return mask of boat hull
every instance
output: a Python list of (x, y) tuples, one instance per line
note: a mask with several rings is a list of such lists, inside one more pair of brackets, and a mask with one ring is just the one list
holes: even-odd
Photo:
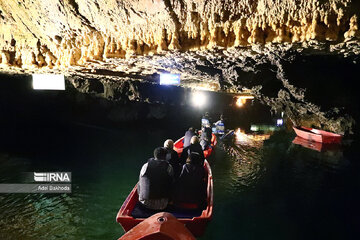
[[(186, 226), (189, 231), (196, 237), (201, 236), (204, 232), (208, 223), (212, 219), (213, 207), (213, 183), (212, 172), (209, 164), (206, 159), (204, 163), (204, 168), (207, 174), (207, 205), (206, 209), (202, 210), (201, 215), (196, 217), (188, 218), (177, 218), (178, 221)], [(117, 215), (116, 220), (121, 225), (125, 232), (126, 232), (145, 220), (147, 218), (134, 218), (131, 214), (135, 206), (138, 202), (137, 184), (128, 196), (124, 202)]]
[(139, 239), (144, 240), (170, 240), (168, 239), (177, 240), (195, 240), (195, 238), (190, 231), (171, 214), (166, 212), (162, 212), (153, 215), (140, 223), (133, 228), (121, 237), (119, 240), (135, 240)]
[(294, 130), (297, 135), (298, 136), (309, 141), (331, 144), (336, 144), (340, 143), (342, 139), (342, 135), (337, 134), (325, 131), (312, 128), (302, 127), (293, 127)]

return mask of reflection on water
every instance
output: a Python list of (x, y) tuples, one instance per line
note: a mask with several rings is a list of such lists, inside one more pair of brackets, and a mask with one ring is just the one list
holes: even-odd
[(339, 171), (345, 167), (349, 166), (349, 162), (344, 156), (343, 151), (339, 144), (325, 144), (317, 142), (312, 142), (302, 139), (298, 137), (294, 137), (296, 138), (292, 142), (293, 144), (289, 146), (288, 153), (296, 161), (301, 161), (305, 159), (313, 164), (314, 167), (321, 165), (327, 170), (332, 171)]
[[(214, 216), (205, 233), (200, 239), (243, 239), (291, 239), (296, 236), (300, 239), (313, 239), (315, 235), (322, 239), (328, 239), (330, 234), (342, 239), (341, 235), (354, 233), (360, 210), (358, 206), (360, 184), (359, 165), (356, 160), (358, 151), (356, 147), (347, 150), (329, 150), (320, 152), (292, 143), (295, 136), (294, 132), (276, 131), (271, 134), (248, 133), (236, 128), (233, 140), (219, 141), (213, 156), (209, 160), (214, 175)], [(68, 195), (62, 194), (0, 194), (0, 240), (20, 239), (25, 240), (73, 239), (78, 240), (102, 240), (115, 239), (121, 236), (123, 231), (115, 221), (115, 216), (121, 205), (137, 181), (141, 166), (152, 154), (154, 148), (163, 144), (164, 139), (180, 137), (185, 128), (175, 132), (165, 129), (134, 128), (107, 131), (97, 128), (67, 126), (65, 130), (60, 130), (41, 137), (50, 142), (54, 137), (63, 139), (61, 149), (67, 149), (63, 153), (49, 147), (36, 150), (36, 154), (24, 154), (20, 156), (13, 154), (0, 154), (0, 182), (16, 182), (19, 176), (15, 173), (39, 170), (61, 170), (73, 172), (73, 193)], [(24, 141), (33, 148), (39, 144)]]
[[(22, 239), (26, 240), (39, 239), (79, 239), (75, 237), (79, 235), (79, 224), (81, 224), (81, 218), (79, 214), (79, 206), (81, 206), (81, 198), (75, 195), (57, 194), (0, 194), (0, 239)], [(0, 183), (17, 183), (21, 178), (19, 173), (26, 172), (30, 164), (28, 159), (13, 157), (7, 154), (0, 154)]]
[(78, 226), (81, 222), (81, 218), (78, 214), (79, 199), (65, 195), (57, 195), (53, 196), (49, 195), (43, 195), (8, 194), (0, 196), (0, 219), (1, 239), (78, 239)]
[(250, 134), (246, 134), (244, 130), (239, 128), (235, 130), (234, 139), (231, 141), (225, 142), (222, 146), (226, 153), (230, 156), (231, 166), (229, 170), (229, 175), (231, 180), (226, 187), (227, 191), (231, 193), (235, 193), (239, 191), (243, 191), (247, 187), (254, 187), (257, 181), (261, 176), (263, 171), (265, 170), (263, 164), (261, 163), (262, 155), (262, 146), (264, 141), (270, 137), (270, 134), (260, 134), (254, 133)]

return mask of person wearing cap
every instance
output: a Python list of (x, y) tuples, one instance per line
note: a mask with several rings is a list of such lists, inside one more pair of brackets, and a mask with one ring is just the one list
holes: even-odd
[(175, 206), (186, 208), (201, 208), (205, 207), (206, 193), (206, 172), (205, 172), (202, 159), (199, 153), (195, 152), (192, 152), (187, 159), (185, 164), (183, 165), (181, 173), (177, 182), (176, 187), (174, 193), (173, 201)]
[(179, 161), (179, 157), (177, 152), (173, 149), (174, 143), (172, 139), (167, 139), (164, 143), (164, 148), (165, 148), (167, 152), (166, 157), (166, 161), (168, 161), (172, 167), (174, 172), (174, 176), (176, 179), (179, 175), (181, 170), (181, 165)]
[(162, 210), (166, 208), (172, 193), (171, 191), (173, 184), (174, 180), (173, 175), (174, 177), (173, 168), (166, 159), (167, 150), (163, 147), (159, 147), (154, 150), (154, 158), (150, 158), (143, 166), (140, 172), (139, 183), (137, 189), (138, 194), (140, 203), (145, 207), (149, 209), (156, 210)]
[(180, 156), (180, 162), (181, 164), (185, 164), (186, 160), (190, 154), (190, 153), (195, 152), (197, 152), (200, 156), (202, 160), (202, 164), (203, 163), (205, 158), (204, 155), (203, 150), (200, 144), (199, 139), (197, 136), (193, 136), (191, 139), (190, 143), (191, 143), (188, 147), (184, 148)]

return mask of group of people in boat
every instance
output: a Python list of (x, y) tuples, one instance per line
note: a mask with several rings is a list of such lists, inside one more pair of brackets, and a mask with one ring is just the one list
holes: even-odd
[(153, 210), (163, 210), (167, 207), (169, 203), (177, 207), (184, 208), (204, 208), (206, 205), (206, 181), (207, 174), (204, 168), (204, 150), (211, 147), (212, 131), (210, 121), (207, 112), (202, 119), (202, 129), (200, 137), (197, 136), (197, 133), (192, 126), (185, 132), (183, 143), (183, 150), (180, 157), (174, 149), (174, 141), (170, 139), (165, 140), (163, 147), (157, 147), (154, 151), (154, 156), (147, 161), (142, 167), (139, 178), (139, 183), (137, 189), (139, 197), (139, 201), (143, 207)]
[(137, 189), (140, 203), (145, 207), (152, 210), (162, 210), (166, 208), (170, 202), (175, 206), (186, 208), (202, 208), (206, 202), (206, 173), (204, 167), (204, 154), (199, 142), (199, 138), (195, 135), (191, 137), (188, 147), (185, 147), (180, 157), (177, 152), (173, 149), (174, 144), (173, 140), (169, 139), (164, 142), (164, 147), (157, 147), (154, 151), (154, 157), (149, 159), (142, 167), (140, 172), (138, 188)]

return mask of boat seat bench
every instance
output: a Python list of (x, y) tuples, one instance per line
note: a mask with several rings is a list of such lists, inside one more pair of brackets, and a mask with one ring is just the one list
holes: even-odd
[(139, 202), (137, 202), (131, 214), (134, 218), (147, 218), (158, 212), (168, 212), (172, 214), (177, 218), (182, 218), (191, 219), (195, 217), (199, 217), (202, 213), (203, 209), (188, 209), (178, 208), (174, 206), (170, 205), (166, 209), (162, 210), (154, 210), (146, 208)]

